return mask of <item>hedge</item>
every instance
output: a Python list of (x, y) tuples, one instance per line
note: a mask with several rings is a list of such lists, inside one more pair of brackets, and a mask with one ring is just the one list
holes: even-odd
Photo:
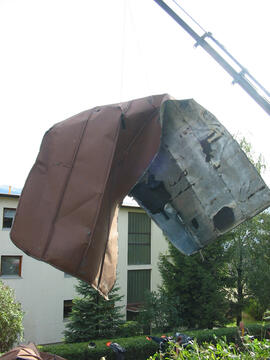
[[(106, 360), (114, 360), (115, 356), (114, 352), (106, 346), (107, 340), (95, 340), (96, 347), (91, 349), (88, 348), (88, 343), (84, 342), (85, 343), (64, 344), (64, 343), (52, 345), (39, 346), (39, 350), (61, 356), (69, 360), (96, 360), (105, 355)], [(135, 337), (114, 339), (109, 341), (120, 343), (119, 344), (126, 349), (125, 358), (127, 360), (144, 360), (155, 353), (158, 349), (158, 345), (152, 341), (146, 340), (145, 336), (139, 336)], [(237, 333), (237, 327), (229, 327), (227, 328), (221, 328), (210, 330), (204, 330), (184, 331), (184, 333), (197, 339), (198, 344), (201, 344), (205, 342), (215, 342), (215, 337), (220, 338), (225, 336), (228, 342), (235, 342)], [(248, 329), (250, 335), (254, 335), (256, 338), (261, 339), (265, 337), (265, 331), (268, 326), (250, 325)]]
[[(202, 344), (204, 342), (215, 342), (214, 338), (214, 334), (217, 338), (217, 339), (225, 337), (228, 343), (233, 342), (235, 342), (237, 334), (237, 328), (235, 327), (229, 327), (225, 328), (220, 328), (208, 330), (209, 329), (201, 330), (187, 331), (188, 335), (197, 339), (198, 344)], [(254, 336), (260, 340), (264, 338), (266, 333), (266, 330), (267, 326), (258, 325), (254, 324), (255, 325), (251, 325), (247, 326), (247, 327), (249, 334)]]
[[(106, 344), (109, 340), (95, 340), (96, 347), (89, 349), (88, 347), (88, 343), (60, 344), (40, 346), (38, 348), (42, 351), (47, 352), (61, 356), (66, 359), (71, 360), (96, 360), (101, 358), (99, 357), (105, 356), (107, 360), (115, 360), (115, 353), (111, 349), (106, 346)], [(124, 338), (114, 339), (109, 341), (120, 343), (119, 344), (126, 349), (125, 358), (127, 360), (133, 360), (146, 359), (157, 351), (158, 347), (154, 342), (146, 340), (145, 336), (138, 336), (136, 337), (128, 338)]]

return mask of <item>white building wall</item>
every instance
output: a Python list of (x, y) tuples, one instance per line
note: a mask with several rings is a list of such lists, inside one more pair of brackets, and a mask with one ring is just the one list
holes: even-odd
[[(0, 195), (0, 255), (22, 255), (22, 272), (21, 277), (9, 278), (11, 277), (0, 276), (2, 281), (15, 290), (16, 299), (20, 302), (25, 313), (24, 318), (24, 332), (25, 342), (33, 342), (37, 344), (45, 344), (63, 341), (63, 332), (66, 320), (63, 319), (63, 304), (64, 300), (71, 300), (77, 295), (74, 286), (78, 280), (72, 277), (65, 277), (64, 273), (43, 262), (34, 259), (26, 255), (13, 244), (9, 237), (9, 230), (2, 230), (3, 208), (17, 208), (18, 198), (3, 196)], [(124, 313), (127, 297), (127, 271), (137, 269), (151, 269), (151, 289), (155, 291), (160, 283), (160, 277), (157, 266), (158, 257), (160, 252), (165, 252), (167, 248), (167, 244), (159, 228), (151, 221), (151, 265), (146, 265), (128, 266), (127, 262), (128, 246), (128, 211), (142, 211), (141, 209), (132, 207), (122, 207), (119, 212), (118, 224), (119, 240), (119, 254), (117, 272), (118, 273), (117, 280), (121, 295), (124, 295), (122, 302)]]
[(63, 301), (75, 298), (75, 291), (74, 286), (76, 279), (69, 277), (64, 277), (64, 273), (43, 262), (34, 259), (26, 255), (13, 244), (9, 237), (10, 230), (2, 230), (3, 208), (17, 208), (18, 199), (4, 197), (0, 197), (1, 234), (0, 237), (0, 255), (22, 255), (22, 270), (21, 277), (10, 277), (0, 276), (2, 281), (15, 290), (16, 299), (20, 302), (25, 313), (23, 322), (24, 324), (24, 337), (26, 342), (32, 341), (37, 344), (53, 343), (62, 341), (65, 321), (63, 319)]

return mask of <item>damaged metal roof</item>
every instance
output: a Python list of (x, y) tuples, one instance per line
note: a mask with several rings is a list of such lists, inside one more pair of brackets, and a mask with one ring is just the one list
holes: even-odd
[(168, 94), (148, 97), (118, 104), (99, 107), (83, 112), (53, 126), (44, 136), (38, 156), (23, 189), (11, 234), (12, 241), (29, 255), (46, 262), (89, 283), (106, 297), (115, 283), (118, 248), (117, 219), (118, 209), (126, 195), (130, 194), (147, 212), (174, 245), (185, 254), (192, 254), (232, 228), (270, 205), (270, 191), (237, 143), (213, 115), (193, 100), (173, 100)]

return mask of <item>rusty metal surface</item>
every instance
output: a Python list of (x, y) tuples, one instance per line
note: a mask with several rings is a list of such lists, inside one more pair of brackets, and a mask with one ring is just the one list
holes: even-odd
[(230, 230), (248, 218), (253, 216), (270, 205), (270, 194), (269, 190), (238, 144), (216, 118), (193, 100), (185, 100), (181, 101), (169, 100), (162, 105), (161, 114), (161, 119), (163, 123), (163, 132), (160, 150), (151, 165), (131, 192), (134, 197), (160, 227), (175, 246), (184, 253), (189, 255), (199, 250), (222, 234)]
[(37, 159), (24, 186), (11, 232), (11, 238), (15, 244), (29, 255), (46, 262), (67, 273), (86, 281), (106, 297), (114, 284), (116, 275), (118, 244), (117, 221), (118, 208), (127, 194), (131, 194), (160, 227), (176, 247), (186, 254), (192, 254), (241, 222), (259, 212), (270, 204), (269, 190), (238, 145), (215, 117), (193, 100), (177, 101), (165, 94), (135, 100), (125, 103), (98, 107), (79, 114), (52, 127), (44, 136)]

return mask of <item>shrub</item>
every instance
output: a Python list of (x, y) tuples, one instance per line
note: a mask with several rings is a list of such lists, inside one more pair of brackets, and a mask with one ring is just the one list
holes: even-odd
[(180, 307), (177, 302), (177, 298), (169, 298), (163, 291), (155, 292), (151, 292), (149, 291), (145, 293), (144, 304), (139, 314), (138, 318), (138, 322), (141, 324), (142, 328), (147, 328), (152, 332), (165, 332), (174, 327), (179, 327), (184, 324), (179, 316), (178, 311)]
[(122, 337), (128, 337), (140, 335), (142, 333), (140, 324), (136, 321), (126, 321), (126, 322), (119, 326), (119, 333), (118, 335)]
[[(96, 347), (89, 349), (88, 347), (88, 343), (65, 344), (49, 345), (43, 346), (39, 346), (40, 350), (61, 356), (69, 360), (96, 360), (103, 356), (106, 357), (106, 360), (115, 360), (115, 353), (109, 348), (105, 345), (108, 340), (95, 340)], [(116, 342), (126, 349), (125, 360), (132, 360), (145, 359), (150, 356), (154, 354), (157, 350), (158, 346), (153, 342), (147, 341), (145, 337), (141, 336), (142, 337), (122, 338), (118, 339), (114, 339), (113, 342)]]
[(248, 306), (245, 308), (245, 312), (249, 314), (251, 316), (256, 320), (262, 320), (264, 313), (264, 308), (254, 299), (250, 299), (249, 302)]
[(11, 289), (0, 280), (0, 353), (8, 351), (12, 347), (15, 342), (22, 340), (23, 330), (22, 319), (23, 321), (23, 314), (20, 303), (16, 302), (14, 296), (14, 291)]
[[(102, 340), (95, 340), (96, 348), (92, 349), (87, 348), (88, 343), (65, 344), (49, 345), (40, 347), (41, 351), (44, 351), (59, 355), (69, 360), (96, 360), (103, 356), (106, 356), (106, 360), (115, 360), (115, 355), (112, 350), (105, 346), (108, 340)], [(158, 345), (152, 341), (150, 342), (146, 340), (145, 336), (136, 336), (138, 337), (122, 338), (113, 339), (113, 342), (116, 342), (126, 349), (125, 360), (133, 360), (146, 359), (154, 355), (158, 348)], [(205, 343), (212, 343), (214, 347), (217, 342), (225, 336), (228, 343), (232, 343), (236, 340), (237, 332), (237, 327), (232, 327), (230, 328), (222, 328), (210, 330), (197, 330), (184, 332), (188, 335), (195, 338), (198, 345), (199, 346)], [(249, 333), (256, 336), (259, 339), (264, 339), (266, 326), (264, 327), (257, 325), (248, 326)], [(170, 336), (174, 334), (166, 334)], [(93, 339), (89, 339), (89, 341), (93, 341)], [(156, 334), (159, 336), (162, 334)]]

